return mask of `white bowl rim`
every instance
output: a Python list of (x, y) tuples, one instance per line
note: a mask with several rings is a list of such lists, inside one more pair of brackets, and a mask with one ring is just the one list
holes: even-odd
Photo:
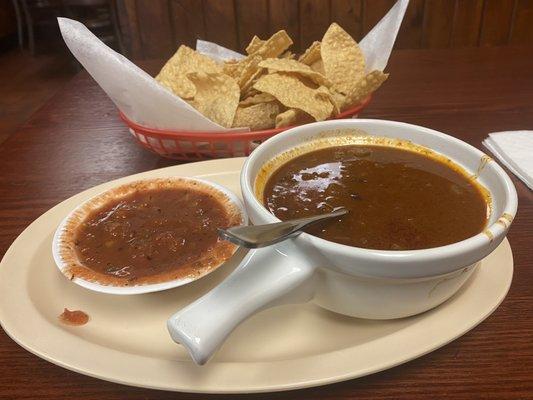
[[(59, 225), (54, 234), (52, 244), (52, 253), (56, 266), (64, 277), (63, 269), (65, 265), (59, 251), (59, 240), (62, 233), (63, 229), (70, 217), (86, 203), (108, 191), (120, 186), (132, 184), (136, 182), (157, 180), (161, 179), (170, 180), (195, 181), (212, 187), (224, 193), (239, 209), (241, 213), (242, 224), (248, 224), (248, 218), (245, 207), (239, 197), (229, 189), (221, 185), (208, 180), (192, 177), (171, 176), (162, 178), (150, 178), (140, 179), (124, 183), (118, 183), (117, 185), (102, 191), (76, 206), (62, 221)], [(186, 278), (151, 284), (132, 286), (122, 286), (104, 285), (89, 281), (76, 277), (70, 281), (80, 286), (93, 291), (102, 293), (118, 295), (132, 295), (157, 292), (174, 288), (193, 282), (207, 275), (221, 267), (226, 262), (223, 262), (208, 271), (208, 272), (193, 278)], [(234, 253), (239, 249), (236, 246)]]
[[(305, 233), (300, 234), (298, 239), (307, 241), (318, 247), (327, 247), (329, 251), (366, 258), (370, 257), (377, 261), (381, 260), (384, 262), (394, 260), (401, 261), (416, 260), (420, 262), (430, 261), (436, 258), (443, 259), (462, 253), (473, 251), (485, 246), (493, 240), (503, 240), (508, 228), (495, 221), (481, 232), (467, 239), (447, 245), (433, 248), (416, 250), (380, 250), (360, 248), (336, 243)], [(263, 143), (249, 156), (244, 165), (241, 176), (241, 188), (245, 200), (249, 200), (251, 206), (269, 222), (279, 222), (280, 220), (268, 211), (256, 197), (254, 189), (255, 177), (250, 176), (250, 166), (256, 163), (261, 154), (261, 148), (273, 146), (298, 132), (315, 128), (318, 134), (321, 130), (350, 129), (358, 128), (362, 124), (369, 124), (406, 127), (445, 139), (455, 143), (480, 157), (487, 155), (475, 147), (457, 138), (429, 128), (403, 122), (377, 119), (358, 119), (343, 119), (317, 122), (292, 128), (269, 139)], [(516, 190), (509, 176), (497, 163), (493, 162), (491, 166), (505, 188), (505, 204), (503, 212), (515, 217), (518, 203)], [(494, 237), (491, 241), (484, 232), (489, 229)], [(290, 148), (283, 148), (279, 153), (286, 152)]]

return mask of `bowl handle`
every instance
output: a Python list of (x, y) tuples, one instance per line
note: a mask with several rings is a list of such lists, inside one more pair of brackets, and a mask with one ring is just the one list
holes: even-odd
[(233, 330), (243, 321), (258, 311), (278, 305), (307, 302), (314, 296), (315, 266), (299, 247), (295, 245), (293, 238), (277, 245), (250, 251), (235, 270), (220, 284), (202, 297), (181, 310), (168, 319), (167, 327), (173, 340), (186, 347), (194, 361), (200, 365), (205, 364), (218, 349)]

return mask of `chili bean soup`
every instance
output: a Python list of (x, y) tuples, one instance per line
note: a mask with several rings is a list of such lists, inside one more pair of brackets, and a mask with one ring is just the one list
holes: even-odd
[(307, 229), (308, 233), (333, 242), (362, 248), (386, 250), (408, 250), (438, 247), (463, 240), (481, 232), (487, 223), (489, 211), (487, 198), (483, 188), (463, 170), (449, 160), (444, 160), (410, 149), (391, 146), (370, 144), (356, 144), (322, 148), (294, 157), (277, 168), (266, 181), (263, 193), (263, 202), (268, 209), (281, 220), (311, 216), (332, 211), (341, 207), (348, 209), (349, 213), (336, 220), (321, 223)]

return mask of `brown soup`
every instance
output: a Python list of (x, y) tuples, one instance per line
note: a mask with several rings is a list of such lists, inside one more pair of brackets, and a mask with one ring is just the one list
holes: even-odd
[(103, 205), (89, 213), (75, 231), (73, 244), (78, 258), (82, 266), (72, 268), (71, 275), (114, 285), (129, 285), (143, 283), (154, 283), (202, 274), (229, 258), (235, 249), (234, 245), (218, 239), (217, 228), (226, 228), (240, 224), (240, 216), (224, 200), (222, 195), (202, 189), (201, 185), (191, 186), (185, 184), (178, 187), (146, 188), (108, 201)]
[(456, 166), (415, 151), (380, 145), (345, 145), (317, 150), (295, 157), (275, 170), (266, 183), (263, 195), (264, 203), (271, 212), (282, 220), (304, 217), (332, 211), (340, 207), (348, 209), (349, 213), (334, 221), (323, 222), (308, 229), (308, 233), (330, 241), (356, 247), (385, 250), (408, 250), (429, 248), (446, 245), (463, 240), (481, 232), (486, 225), (488, 214), (488, 205), (485, 194), (475, 181), (467, 176)]

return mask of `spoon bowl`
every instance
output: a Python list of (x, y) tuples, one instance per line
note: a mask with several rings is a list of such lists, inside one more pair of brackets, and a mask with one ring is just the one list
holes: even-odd
[(259, 248), (269, 246), (300, 234), (302, 230), (309, 226), (335, 217), (339, 217), (348, 213), (348, 210), (341, 208), (332, 212), (314, 216), (267, 224), (251, 226), (241, 226), (218, 230), (220, 238), (246, 248)]

